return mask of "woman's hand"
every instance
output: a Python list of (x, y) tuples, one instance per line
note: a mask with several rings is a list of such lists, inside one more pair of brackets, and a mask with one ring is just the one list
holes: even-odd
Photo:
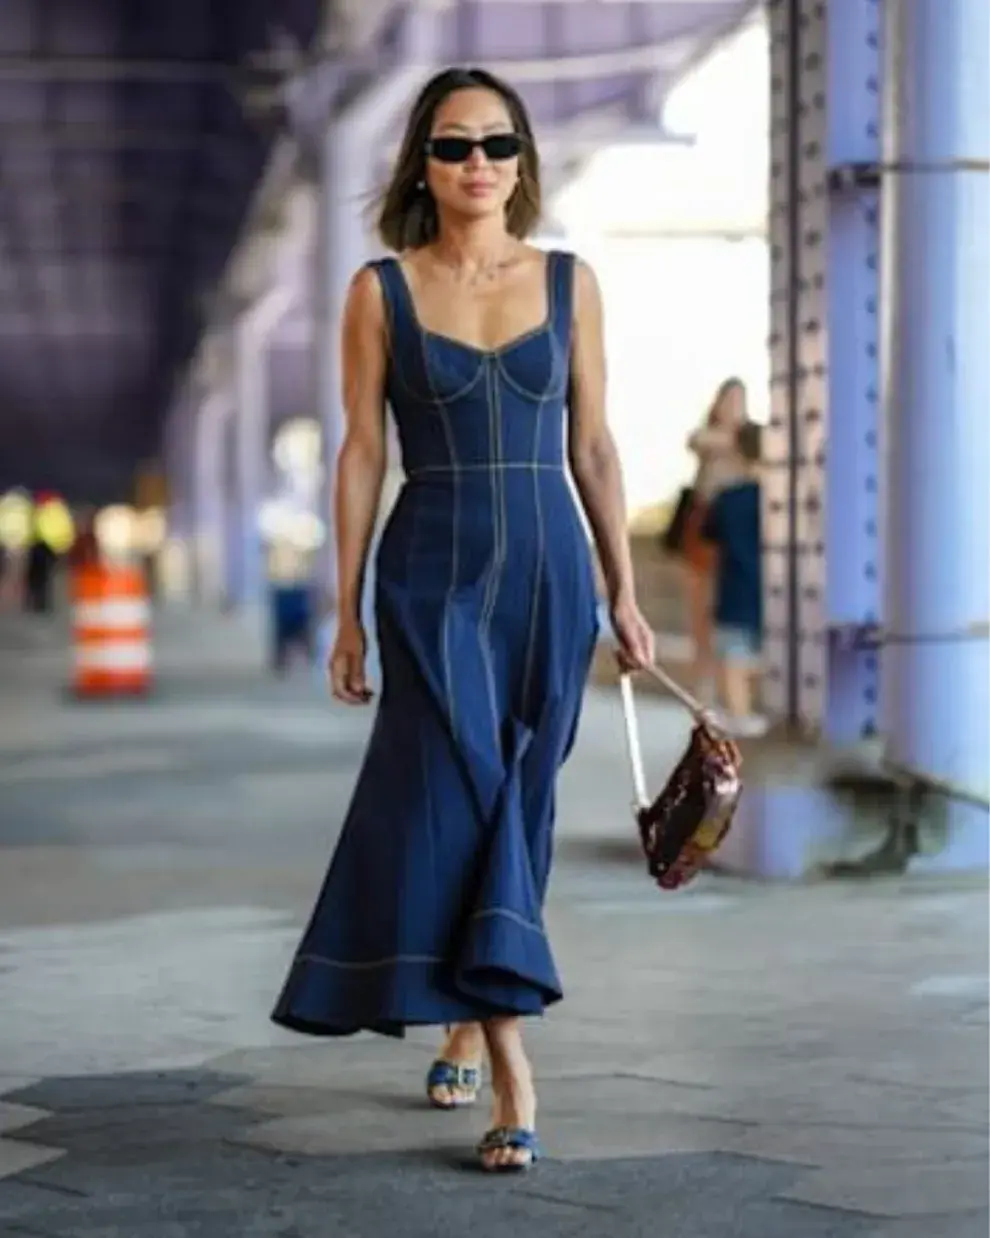
[(350, 705), (366, 705), (372, 698), (373, 694), (367, 684), (365, 670), (367, 644), (362, 624), (350, 618), (339, 623), (336, 637), (330, 657), (328, 669), (332, 693), (335, 698)]
[(618, 644), (616, 655), (621, 671), (628, 672), (643, 670), (655, 664), (655, 635), (632, 597), (618, 600), (611, 610), (611, 621)]
[(697, 430), (687, 439), (687, 449), (700, 458), (731, 452), (735, 449), (736, 441), (736, 435), (734, 430), (716, 426), (706, 426)]

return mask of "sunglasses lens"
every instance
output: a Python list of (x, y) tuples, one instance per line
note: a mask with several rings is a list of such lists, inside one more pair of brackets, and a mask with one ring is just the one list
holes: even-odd
[(460, 163), (465, 162), (470, 158), (474, 145), (470, 139), (458, 137), (439, 137), (431, 140), (429, 146), (429, 153), (434, 159), (444, 163)]
[(518, 135), (511, 133), (493, 135), (485, 138), (481, 144), (487, 159), (494, 162), (512, 159), (519, 155), (521, 148), (521, 143)]
[(444, 136), (431, 139), (427, 148), (428, 154), (440, 162), (453, 164), (466, 162), (471, 156), (475, 147), (480, 146), (488, 160), (494, 162), (505, 161), (517, 157), (520, 153), (522, 144), (518, 135), (513, 133), (491, 135), (479, 141), (462, 137)]

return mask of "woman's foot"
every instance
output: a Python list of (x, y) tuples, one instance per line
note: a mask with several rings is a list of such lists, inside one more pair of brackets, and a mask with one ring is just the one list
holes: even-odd
[(541, 1156), (542, 1152), (535, 1130), (503, 1127), (489, 1130), (477, 1148), (485, 1171), (491, 1173), (520, 1173), (529, 1170)]
[(539, 1150), (535, 1135), (537, 1103), (532, 1071), (522, 1043), (520, 1021), (516, 1019), (490, 1021), (486, 1026), (494, 1095), (491, 1128), (478, 1148), (483, 1168), (490, 1171), (520, 1170), (529, 1168), (537, 1159)]
[(481, 1084), (481, 1069), (484, 1055), (485, 1039), (481, 1024), (460, 1024), (447, 1028), (446, 1038), (439, 1056), (433, 1064), (427, 1077), (427, 1094), (432, 1106), (444, 1110), (461, 1108), (475, 1103)]

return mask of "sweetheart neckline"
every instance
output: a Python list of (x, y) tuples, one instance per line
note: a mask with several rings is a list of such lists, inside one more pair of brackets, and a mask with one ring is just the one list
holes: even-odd
[(510, 352), (528, 341), (552, 330), (554, 309), (552, 274), (553, 251), (546, 253), (544, 265), (544, 277), (546, 304), (546, 312), (538, 324), (519, 333), (496, 347), (485, 347), (427, 328), (421, 319), (411, 287), (401, 260), (397, 258), (392, 259), (400, 279), (403, 292), (412, 321), (423, 337), (447, 344), (485, 359), (495, 358)]
[(430, 330), (418, 322), (420, 331), (424, 337), (458, 348), (484, 358), (491, 358), (504, 355), (532, 339), (547, 333), (551, 325), (546, 319), (542, 323), (512, 337), (497, 347), (486, 347), (453, 337), (441, 332)]

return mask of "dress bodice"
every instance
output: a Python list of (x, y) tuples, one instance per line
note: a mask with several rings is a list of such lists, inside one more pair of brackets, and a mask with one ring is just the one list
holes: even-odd
[(389, 331), (389, 360), (387, 394), (397, 428), (404, 470), (410, 479), (422, 474), (460, 473), (474, 469), (564, 468), (564, 412), (569, 378), (573, 301), (573, 255), (553, 250), (546, 256), (547, 316), (541, 325), (521, 334), (497, 349), (484, 349), (426, 329), (421, 324), (402, 268), (394, 257), (375, 262), (386, 301)]

